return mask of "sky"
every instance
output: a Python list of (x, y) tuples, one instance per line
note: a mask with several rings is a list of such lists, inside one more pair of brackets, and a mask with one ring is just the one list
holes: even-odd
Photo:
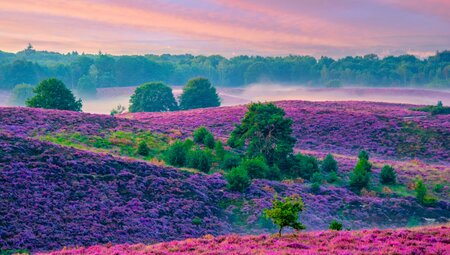
[(22, 50), (30, 43), (38, 50), (65, 52), (75, 51), (89, 53), (103, 52), (116, 55), (129, 54), (184, 54), (184, 53), (209, 55), (218, 54), (228, 57), (244, 54), (270, 56), (290, 54), (339, 57), (372, 53), (383, 55), (413, 54), (422, 57), (450, 48), (450, 0), (246, 0), (73, 0), (69, 1), (53, 0), (0, 0), (0, 50), (14, 52)]

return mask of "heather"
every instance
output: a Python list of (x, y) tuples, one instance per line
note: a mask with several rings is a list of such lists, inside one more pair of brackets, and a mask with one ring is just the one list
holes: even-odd
[[(0, 220), (1, 246), (5, 249), (47, 250), (60, 248), (64, 246), (91, 245), (102, 243), (148, 243), (197, 237), (207, 234), (220, 235), (232, 233), (265, 233), (275, 231), (273, 225), (262, 217), (262, 211), (270, 206), (273, 197), (277, 194), (281, 196), (300, 195), (306, 205), (301, 219), (309, 230), (324, 229), (336, 218), (350, 228), (405, 226), (409, 224), (424, 224), (430, 221), (443, 223), (450, 218), (448, 202), (440, 201), (433, 207), (422, 206), (412, 197), (394, 197), (382, 198), (370, 196), (359, 196), (345, 188), (324, 185), (318, 194), (310, 194), (308, 185), (291, 181), (282, 183), (274, 181), (256, 180), (242, 193), (230, 191), (224, 178), (219, 174), (207, 175), (199, 173), (195, 174), (133, 160), (117, 158), (107, 154), (89, 152), (59, 146), (29, 138), (23, 138), (2, 134), (0, 138), (2, 150), (0, 154), (0, 179), (3, 184), (0, 188)], [(201, 219), (200, 225), (193, 219)]]
[(182, 241), (175, 241), (150, 245), (141, 244), (127, 245), (100, 245), (67, 249), (46, 253), (50, 255), (72, 255), (83, 254), (87, 255), (132, 254), (138, 255), (143, 254), (158, 254), (162, 255), (169, 254), (232, 254), (236, 255), (243, 254), (269, 254), (273, 255), (292, 254), (368, 254), (429, 254), (442, 255), (450, 253), (450, 229), (448, 225), (408, 229), (398, 229), (350, 231), (327, 231), (305, 232), (279, 237), (267, 235), (253, 236), (240, 236), (236, 235), (222, 236), (206, 236), (196, 239), (189, 239)]

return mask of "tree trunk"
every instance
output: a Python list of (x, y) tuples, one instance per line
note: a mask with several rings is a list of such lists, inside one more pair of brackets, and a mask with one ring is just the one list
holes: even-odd
[(280, 238), (281, 236), (282, 228), (280, 228), (278, 233), (279, 235)]

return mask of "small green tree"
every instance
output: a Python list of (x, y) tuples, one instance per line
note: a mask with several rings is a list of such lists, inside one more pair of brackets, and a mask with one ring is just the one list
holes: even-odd
[(269, 170), (270, 172), (268, 165), (263, 161), (265, 160), (261, 157), (256, 157), (258, 158), (246, 159), (242, 161), (240, 166), (246, 170), (248, 174), (251, 179), (255, 179), (257, 178), (262, 179), (267, 177)]
[(118, 105), (111, 110), (110, 115), (113, 116), (117, 114), (122, 114), (126, 109), (125, 107), (120, 104)]
[(175, 142), (170, 145), (167, 149), (165, 153), (165, 158), (167, 163), (173, 166), (180, 167), (182, 167), (186, 165), (186, 161), (188, 149), (185, 143), (181, 142), (180, 140), (176, 140)]
[(279, 200), (276, 196), (272, 202), (272, 207), (269, 209), (265, 209), (264, 213), (266, 217), (271, 219), (279, 228), (278, 234), (281, 235), (283, 228), (287, 227), (291, 227), (297, 230), (301, 230), (306, 228), (299, 220), (299, 213), (303, 211), (304, 204), (301, 197), (298, 195), (293, 195)]
[(224, 157), (226, 152), (224, 147), (222, 141), (218, 141), (216, 142), (215, 143), (214, 148), (215, 154), (217, 158), (219, 161), (223, 161)]
[(172, 89), (166, 85), (160, 82), (153, 82), (149, 83), (146, 83), (136, 88), (135, 93), (131, 96), (130, 101), (129, 112), (159, 112), (174, 111), (178, 109), (178, 106), (172, 92)]
[(241, 159), (237, 154), (230, 152), (229, 152), (225, 154), (221, 167), (224, 170), (229, 170), (238, 166), (240, 165)]
[(331, 172), (328, 174), (327, 181), (327, 182), (332, 183), (336, 183), (334, 182), (338, 181), (339, 178), (336, 172)]
[(81, 99), (76, 100), (72, 92), (65, 86), (63, 82), (54, 78), (52, 78), (41, 81), (39, 85), (34, 88), (33, 91), (35, 94), (34, 96), (26, 101), (26, 105), (29, 107), (50, 109), (54, 109), (76, 111), (81, 111), (82, 105)]
[(360, 162), (364, 161), (368, 161), (364, 158), (363, 158), (359, 160), (350, 176), (350, 186), (355, 189), (359, 191), (363, 188), (367, 188), (369, 184), (370, 180), (370, 172), (368, 172), (366, 166), (367, 164), (363, 162), (363, 163)]
[(261, 156), (265, 159), (266, 163), (270, 166), (276, 164), (280, 166), (286, 162), (289, 155), (292, 154), (295, 140), (292, 136), (292, 125), (293, 121), (289, 118), (285, 118), (285, 113), (283, 109), (278, 107), (271, 103), (253, 103), (248, 106), (248, 110), (240, 125), (236, 125), (229, 138), (228, 143), (231, 147), (238, 148), (246, 146), (246, 157), (251, 158)]
[(288, 172), (285, 172), (285, 175), (289, 177), (294, 178), (300, 177), (304, 179), (310, 180), (312, 176), (314, 173), (319, 171), (318, 162), (316, 158), (311, 156), (303, 155), (299, 153), (289, 158), (290, 163), (289, 164), (290, 166)]
[(388, 165), (384, 165), (382, 169), (380, 175), (380, 182), (383, 184), (387, 185), (391, 185), (396, 183), (396, 173), (393, 167)]
[(137, 154), (141, 155), (142, 156), (148, 156), (150, 154), (150, 150), (146, 142), (145, 141), (141, 141), (138, 145)]
[(204, 144), (207, 148), (212, 149), (214, 148), (215, 144), (215, 140), (214, 136), (210, 133), (208, 133), (204, 138)]
[(422, 178), (418, 178), (415, 185), (416, 197), (419, 203), (423, 205), (428, 206), (435, 204), (437, 200), (435, 197), (429, 195), (428, 192), (427, 188), (423, 182)]
[(28, 84), (17, 84), (12, 91), (9, 101), (10, 104), (14, 106), (25, 106), (25, 102), (34, 95), (33, 90), (33, 86)]
[(331, 230), (341, 231), (343, 228), (343, 224), (335, 220), (333, 220), (330, 225), (329, 228)]
[(208, 79), (204, 78), (195, 78), (188, 81), (188, 83), (184, 86), (183, 91), (179, 98), (180, 102), (180, 108), (184, 110), (191, 109), (201, 108), (214, 107), (220, 106), (220, 99), (216, 91), (215, 87), (213, 87)]
[(322, 171), (327, 172), (336, 172), (338, 171), (338, 167), (337, 162), (332, 155), (333, 154), (328, 154), (324, 159), (321, 166)]
[(225, 174), (225, 179), (227, 180), (228, 184), (228, 188), (233, 191), (237, 191), (242, 192), (251, 185), (251, 180), (248, 175), (248, 174), (244, 168), (240, 167), (235, 167), (237, 168), (230, 169), (232, 170)]
[(196, 149), (190, 150), (187, 155), (187, 165), (188, 167), (197, 169), (205, 173), (209, 173), (211, 166), (211, 155), (207, 152), (198, 148)]
[(367, 151), (363, 150), (361, 150), (358, 155), (358, 158), (361, 159), (365, 159), (367, 162), (369, 159), (369, 153)]
[(193, 135), (194, 141), (195, 143), (202, 144), (204, 143), (204, 140), (207, 134), (210, 134), (210, 132), (206, 127), (202, 126), (199, 127), (193, 131)]

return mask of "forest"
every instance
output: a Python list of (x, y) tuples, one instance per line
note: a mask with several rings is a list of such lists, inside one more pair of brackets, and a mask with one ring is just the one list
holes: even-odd
[(196, 56), (188, 54), (180, 55), (165, 54), (161, 55), (134, 55), (114, 56), (100, 52), (96, 54), (87, 54), (75, 52), (64, 54), (46, 51), (36, 51), (31, 44), (27, 48), (16, 53), (11, 53), (0, 51), (0, 89), (12, 89), (15, 85), (24, 83), (34, 85), (47, 78), (53, 77), (62, 80), (70, 89), (77, 88), (80, 82), (92, 84), (97, 87), (112, 87), (133, 86), (151, 81), (160, 81), (172, 85), (181, 85), (186, 83), (190, 78), (199, 76), (207, 78), (215, 85), (221, 87), (237, 87), (259, 82), (270, 83), (295, 84), (314, 87), (366, 86), (381, 87), (397, 87), (450, 88), (450, 51), (443, 51), (424, 59), (420, 59), (412, 55), (405, 55), (380, 57), (374, 54), (370, 54), (362, 56), (350, 56), (339, 59), (334, 59), (327, 57), (316, 58), (311, 56), (290, 55), (281, 57), (239, 56), (228, 58), (218, 55), (205, 56), (201, 55)]

